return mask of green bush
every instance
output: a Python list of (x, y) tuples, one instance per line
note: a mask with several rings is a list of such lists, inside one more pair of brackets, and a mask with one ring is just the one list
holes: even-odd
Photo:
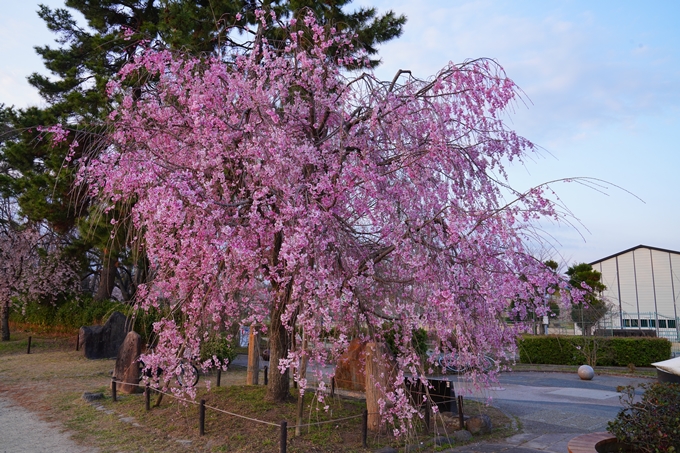
[(229, 340), (224, 336), (221, 335), (206, 341), (201, 344), (201, 360), (204, 361), (210, 359), (215, 356), (220, 360), (224, 360), (226, 359), (230, 362), (234, 360), (237, 354), (236, 349), (238, 345), (238, 338), (236, 338)]
[[(76, 330), (83, 326), (87, 326), (104, 323), (115, 310), (129, 316), (133, 313), (133, 307), (124, 303), (110, 300), (104, 301), (96, 301), (90, 296), (82, 295), (78, 297), (59, 301), (55, 304), (32, 302), (27, 303), (21, 310), (14, 310), (9, 317), (14, 322), (25, 323), (47, 328), (71, 330)], [(152, 308), (147, 312), (139, 311), (135, 314), (133, 330), (140, 334), (143, 342), (149, 343), (153, 335), (153, 323), (161, 319), (159, 311)]]
[(29, 302), (20, 310), (13, 310), (10, 319), (15, 322), (34, 324), (43, 327), (61, 327), (74, 330), (84, 326), (102, 323), (115, 311), (120, 311), (128, 315), (131, 307), (116, 301), (94, 301), (91, 297), (81, 296), (77, 298), (71, 298), (52, 304), (47, 303)]
[[(422, 328), (418, 328), (413, 331), (411, 335), (411, 345), (417, 354), (421, 357), (425, 357), (427, 350), (428, 335), (426, 330)], [(400, 330), (399, 326), (387, 322), (383, 324), (384, 339), (387, 346), (393, 354), (398, 355), (399, 351), (395, 342), (395, 336)]]
[(623, 394), (621, 400), (623, 408), (614, 420), (608, 423), (608, 431), (615, 435), (619, 442), (633, 447), (638, 451), (647, 453), (668, 452), (680, 452), (680, 384), (668, 383), (652, 383), (639, 386), (645, 391), (640, 401), (635, 402), (635, 387), (629, 386), (619, 389)]
[(576, 365), (587, 363), (587, 357), (597, 357), (596, 365), (603, 366), (627, 366), (631, 363), (639, 367), (650, 366), (651, 363), (668, 359), (671, 353), (671, 344), (668, 340), (661, 338), (585, 337), (581, 336), (536, 336), (526, 335), (519, 340), (520, 363), (541, 364)]

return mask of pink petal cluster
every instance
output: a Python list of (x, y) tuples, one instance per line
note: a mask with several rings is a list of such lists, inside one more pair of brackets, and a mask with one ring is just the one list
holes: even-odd
[(77, 291), (79, 279), (77, 274), (68, 261), (62, 258), (60, 248), (49, 234), (40, 231), (38, 227), (28, 226), (19, 227), (7, 222), (0, 230), (0, 304), (4, 315), (8, 314), (14, 302), (20, 305), (26, 302), (38, 300), (52, 302), (59, 293), (66, 291)]
[[(519, 312), (540, 311), (547, 288), (560, 284), (559, 278), (533, 257), (524, 244), (536, 220), (559, 216), (539, 187), (508, 203), (501, 195), (507, 183), (502, 162), (521, 158), (535, 147), (507, 127), (501, 120), (518, 89), (495, 61), (479, 60), (449, 65), (425, 82), (403, 72), (390, 83), (366, 73), (352, 75), (341, 68), (353, 59), (350, 36), (326, 29), (311, 16), (290, 27), (284, 46), (263, 41), (248, 52), (217, 58), (201, 58), (150, 49), (125, 68), (110, 89), (123, 100), (111, 117), (113, 145), (85, 169), (84, 177), (107, 202), (134, 200), (129, 219), (138, 231), (155, 274), (154, 281), (138, 291), (142, 308), (163, 306), (174, 316), (158, 323), (157, 360), (175, 364), (179, 356), (195, 357), (210, 332), (232, 325), (268, 324), (276, 316), (293, 336), (293, 326), (304, 331), (309, 349), (290, 351), (278, 364), (281, 370), (298, 363), (303, 353), (316, 363), (331, 363), (355, 336), (381, 338), (386, 320), (393, 326), (398, 367), (397, 388), (408, 374), (421, 379), (427, 372), (412, 347), (412, 332), (425, 328), (436, 352), (456, 350), (461, 361), (475, 364), (485, 353), (496, 356), (514, 351), (517, 329), (504, 323), (511, 300)], [(395, 390), (384, 407), (405, 421), (415, 413), (404, 391)], [(336, 335), (330, 348), (322, 336), (333, 328)], [(261, 26), (271, 26), (272, 19), (260, 13)], [(140, 92), (125, 88), (145, 80)]]

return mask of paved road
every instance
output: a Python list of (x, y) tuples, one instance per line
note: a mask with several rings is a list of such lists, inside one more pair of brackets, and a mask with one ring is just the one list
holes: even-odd
[(51, 424), (42, 420), (35, 414), (26, 410), (20, 406), (14, 404), (9, 400), (0, 395), (0, 453), (74, 453), (97, 452), (97, 448), (83, 448), (72, 441), (67, 434), (61, 431), (57, 425)]
[(458, 391), (467, 392), (469, 396), (479, 399), (492, 398), (492, 404), (510, 415), (518, 418), (522, 428), (521, 433), (497, 443), (481, 443), (453, 449), (457, 453), (492, 453), (496, 452), (515, 453), (545, 452), (558, 453), (566, 453), (568, 440), (580, 434), (607, 430), (607, 422), (616, 416), (620, 408), (619, 395), (616, 391), (618, 386), (634, 385), (651, 380), (612, 376), (597, 376), (591, 381), (582, 381), (574, 374), (560, 373), (518, 372), (501, 375), (499, 386), (477, 392), (468, 382), (459, 381), (456, 386)]
[[(619, 394), (616, 390), (618, 386), (635, 385), (653, 380), (645, 378), (634, 378), (619, 376), (598, 375), (591, 381), (583, 381), (574, 373), (534, 372), (512, 372), (501, 374), (499, 385), (483, 390), (477, 390), (466, 380), (453, 377), (455, 390), (469, 397), (485, 401), (491, 398), (491, 404), (519, 420), (522, 430), (516, 435), (508, 438), (501, 442), (472, 444), (446, 451), (458, 453), (566, 453), (569, 440), (581, 434), (592, 432), (606, 431), (607, 423), (617, 415), (620, 409)], [(239, 356), (234, 363), (246, 367), (248, 359), (244, 356)], [(324, 373), (331, 373), (330, 368)]]

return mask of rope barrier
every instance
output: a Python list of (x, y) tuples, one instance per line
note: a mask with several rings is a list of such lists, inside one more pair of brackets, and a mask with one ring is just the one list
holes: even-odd
[(274, 423), (261, 420), (248, 417), (238, 414), (232, 413), (216, 407), (206, 405), (205, 407), (208, 408), (233, 416), (251, 421), (273, 426), (277, 427), (281, 427), (279, 423)]
[[(258, 423), (276, 427), (280, 427), (279, 423), (270, 422), (227, 411), (218, 407), (210, 406), (206, 404), (204, 408), (210, 409), (235, 417)], [(357, 415), (323, 421), (289, 426), (286, 428), (291, 429), (322, 425), (359, 418), (364, 416), (364, 413)], [(159, 389), (152, 389), (156, 392), (173, 398), (176, 400), (195, 405), (199, 405), (198, 402), (179, 397), (172, 393), (165, 392)], [(112, 378), (112, 382), (130, 385), (140, 387), (146, 387), (146, 384), (137, 383), (137, 384), (129, 383)], [(380, 413), (369, 413), (366, 415), (375, 415)]]
[(299, 428), (305, 427), (319, 425), (332, 423), (361, 417), (364, 415), (362, 414), (357, 414), (359, 415), (345, 417), (343, 418), (336, 419), (325, 421), (310, 423), (292, 426), (288, 428), (292, 428), (301, 427)]

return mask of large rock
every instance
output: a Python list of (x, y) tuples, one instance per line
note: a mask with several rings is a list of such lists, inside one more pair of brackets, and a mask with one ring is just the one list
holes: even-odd
[(471, 440), (472, 439), (472, 435), (469, 431), (463, 430), (459, 430), (454, 432), (452, 436), (456, 441), (461, 442), (466, 442)]
[(118, 351), (124, 340), (127, 333), (127, 317), (121, 313), (116, 311), (109, 318), (104, 325), (84, 326), (80, 328), (79, 337), (79, 346), (82, 350), (86, 358), (90, 359), (113, 358), (117, 357)]
[(339, 358), (335, 372), (335, 379), (336, 387), (349, 390), (365, 391), (365, 353), (366, 343), (355, 338), (351, 342), (346, 352)]
[(144, 390), (138, 384), (140, 379), (140, 375), (138, 359), (141, 353), (142, 345), (141, 335), (131, 330), (127, 335), (122, 345), (119, 350), (114, 370), (114, 375), (118, 391), (129, 394), (136, 393), (140, 393)]
[(468, 431), (472, 434), (486, 434), (491, 432), (492, 428), (492, 424), (491, 420), (489, 416), (485, 414), (481, 414), (479, 415), (471, 416), (466, 422), (466, 426)]

